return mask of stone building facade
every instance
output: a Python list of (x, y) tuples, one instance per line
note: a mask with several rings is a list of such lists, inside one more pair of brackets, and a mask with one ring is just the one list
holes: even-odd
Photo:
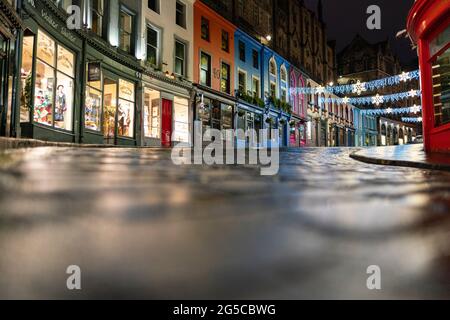
[[(402, 67), (398, 58), (394, 53), (388, 40), (375, 43), (370, 43), (360, 35), (356, 35), (349, 45), (344, 48), (337, 56), (338, 72), (338, 85), (356, 84), (358, 80), (362, 83), (397, 75), (406, 72), (418, 69), (418, 66), (406, 66)], [(350, 93), (349, 97), (363, 96), (388, 95), (396, 93), (409, 92), (412, 90), (420, 90), (419, 80), (413, 80), (399, 83), (398, 85), (390, 86), (373, 91), (366, 91), (359, 95)], [(376, 108), (386, 109), (389, 108), (420, 106), (421, 102), (420, 96), (417, 96), (393, 102), (386, 102), (378, 106), (372, 105), (360, 106), (367, 109)], [(388, 117), (401, 122), (401, 117), (418, 116), (415, 114), (404, 114), (394, 115), (392, 114)]]

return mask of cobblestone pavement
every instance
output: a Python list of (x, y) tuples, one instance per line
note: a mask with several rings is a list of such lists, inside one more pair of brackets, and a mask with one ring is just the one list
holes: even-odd
[[(407, 168), (377, 166), (358, 162), (348, 158), (353, 149), (305, 149), (282, 152), (280, 174), (273, 177), (261, 177), (257, 166), (173, 166), (168, 151), (145, 149), (105, 149), (37, 148), (0, 152), (0, 298), (114, 298), (201, 299), (232, 298), (236, 299), (383, 298), (450, 298), (450, 173)], [(79, 264), (82, 271), (82, 291), (66, 290), (66, 267)], [(382, 273), (382, 291), (369, 291), (366, 286), (368, 265), (379, 265)]]

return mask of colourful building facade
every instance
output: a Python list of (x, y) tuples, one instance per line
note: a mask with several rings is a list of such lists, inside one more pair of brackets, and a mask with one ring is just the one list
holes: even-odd
[(234, 76), (234, 40), (235, 26), (200, 1), (194, 2), (194, 21), (193, 80), (196, 91), (196, 96), (194, 102), (194, 120), (202, 121), (202, 127), (204, 131), (210, 128), (222, 130), (223, 129), (232, 129), (234, 121), (235, 103), (234, 89), (235, 85)]

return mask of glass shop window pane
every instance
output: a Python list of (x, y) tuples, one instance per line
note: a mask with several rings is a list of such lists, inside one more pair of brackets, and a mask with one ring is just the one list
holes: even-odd
[(133, 83), (131, 82), (126, 81), (122, 79), (120, 79), (119, 82), (119, 98), (125, 99), (134, 102), (135, 100), (135, 88)]
[(181, 142), (189, 142), (189, 104), (188, 100), (183, 98), (175, 97), (174, 100), (174, 140)]
[(118, 129), (118, 135), (121, 136), (133, 138), (134, 134), (134, 129), (133, 131), (134, 123), (134, 103), (123, 99), (119, 99), (118, 116), (118, 121), (117, 125)]
[(37, 57), (48, 64), (49, 65), (54, 67), (55, 65), (55, 43), (51, 38), (41, 31), (39, 30), (38, 34), (37, 53)]
[(153, 90), (149, 89), (145, 89), (144, 100), (144, 133), (145, 137), (160, 139), (160, 92)]
[(102, 92), (89, 87), (87, 87), (86, 90), (85, 114), (85, 128), (96, 131), (100, 131), (101, 127), (101, 115), (102, 97)]
[(57, 67), (58, 71), (62, 72), (71, 77), (74, 77), (74, 54), (69, 51), (61, 46), (58, 46), (58, 56)]
[(74, 86), (74, 80), (71, 78), (59, 72), (57, 74), (57, 88), (55, 98), (55, 104), (54, 117), (55, 127), (58, 128), (71, 131), (72, 130), (73, 116)]
[(42, 124), (51, 125), (53, 124), (53, 95), (55, 83), (54, 74), (54, 69), (41, 61), (37, 60), (36, 65), (35, 93), (34, 102), (34, 121)]

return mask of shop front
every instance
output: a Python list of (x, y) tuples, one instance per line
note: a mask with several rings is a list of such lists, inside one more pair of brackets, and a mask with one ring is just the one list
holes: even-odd
[(289, 123), (289, 146), (292, 147), (304, 147), (306, 144), (306, 127), (304, 121), (301, 119), (296, 117), (292, 117), (291, 121)]
[(79, 134), (80, 96), (83, 81), (80, 77), (82, 73), (82, 39), (78, 34), (67, 29), (63, 17), (54, 11), (47, 2), (39, 1), (25, 1), (23, 9), (27, 13), (26, 18), (23, 22), (24, 30), (22, 35), (19, 109), (20, 117), (20, 136), (52, 141), (77, 142)]
[[(259, 142), (259, 135), (260, 129), (264, 129), (263, 122), (264, 114), (264, 110), (260, 108), (256, 108), (250, 105), (240, 102), (237, 104), (236, 121), (235, 128), (245, 133), (245, 136), (237, 135), (236, 140), (236, 146), (239, 148), (253, 147), (257, 147)], [(254, 131), (254, 135), (250, 134)]]
[(410, 37), (417, 43), (421, 76), (423, 133), (425, 150), (428, 152), (450, 152), (450, 2), (447, 0), (416, 0), (409, 14), (407, 22), (407, 27)]
[(170, 147), (180, 142), (187, 143), (191, 143), (191, 125), (193, 117), (192, 109), (190, 107), (190, 96), (192, 88), (190, 84), (176, 80), (164, 79), (166, 76), (154, 74), (149, 72), (144, 75), (143, 82), (143, 97), (142, 124), (143, 128), (142, 133), (142, 145), (147, 146), (155, 146)]
[(86, 47), (86, 62), (84, 68), (85, 73), (84, 99), (81, 110), (81, 133), (80, 142), (88, 144), (101, 144), (112, 145), (135, 146), (140, 144), (141, 124), (140, 118), (141, 114), (141, 89), (140, 85), (142, 78), (139, 62), (132, 57), (109, 49), (104, 40), (95, 35), (91, 35), (87, 38)]
[(12, 1), (0, 0), (0, 136), (15, 136), (15, 130), (14, 126), (15, 122), (13, 103), (14, 98), (13, 95), (15, 91), (17, 78), (16, 78), (15, 74), (17, 74), (15, 57), (17, 40), (22, 24), (20, 17), (16, 13)]
[(225, 130), (234, 129), (234, 117), (236, 101), (230, 97), (211, 92), (202, 88), (197, 88), (195, 103), (195, 113), (194, 120), (202, 122), (202, 133), (207, 140), (211, 138), (208, 134), (209, 129), (222, 130), (222, 140), (233, 139), (225, 135)]

